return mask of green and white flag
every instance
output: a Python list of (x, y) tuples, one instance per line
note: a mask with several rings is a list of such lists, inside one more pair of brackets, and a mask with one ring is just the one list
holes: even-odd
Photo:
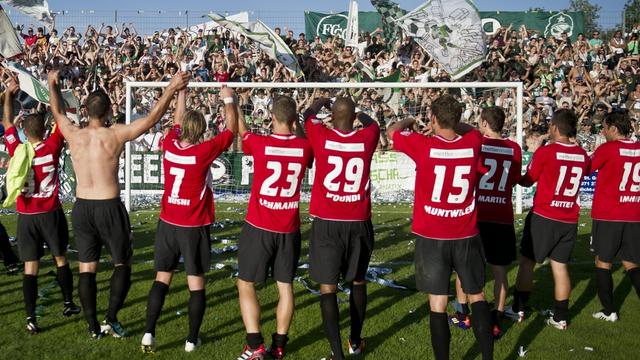
[(470, 0), (430, 0), (398, 20), (397, 23), (402, 27), (406, 34), (413, 37), (415, 41), (437, 61), (449, 74), (453, 80), (459, 79), (479, 65), (484, 61), (486, 54), (485, 36), (481, 23), (481, 18), (475, 5)]
[(297, 76), (302, 74), (300, 67), (294, 54), (284, 41), (272, 30), (260, 20), (252, 23), (243, 24), (228, 19), (218, 14), (213, 13), (209, 15), (211, 19), (232, 32), (240, 34), (253, 41), (258, 47), (262, 51), (266, 53), (272, 58), (283, 64), (286, 68)]
[(0, 54), (5, 58), (11, 58), (17, 55), (22, 53), (22, 48), (13, 26), (10, 20), (3, 9), (0, 5)]
[(381, 17), (382, 23), (383, 36), (389, 44), (398, 39), (401, 32), (401, 30), (395, 21), (403, 16), (408, 12), (400, 8), (397, 3), (387, 0), (371, 0), (372, 5), (376, 8)]
[(349, 46), (355, 49), (359, 48), (358, 47), (359, 41), (359, 25), (358, 4), (355, 0), (351, 0), (350, 5), (348, 18), (347, 23), (347, 28), (345, 34), (345, 46)]
[[(20, 90), (25, 92), (31, 97), (39, 102), (49, 105), (50, 101), (48, 85), (44, 84), (34, 77), (23, 67), (19, 64), (15, 63), (9, 63), (8, 68), (17, 74), (20, 86)], [(79, 107), (79, 102), (73, 94), (72, 90), (64, 90), (62, 93), (63, 100), (65, 103), (65, 110), (68, 116), (77, 121), (77, 110)]]
[(48, 28), (52, 28), (54, 20), (49, 10), (48, 1), (46, 0), (6, 0), (5, 3), (29, 16), (30, 16), (46, 24)]

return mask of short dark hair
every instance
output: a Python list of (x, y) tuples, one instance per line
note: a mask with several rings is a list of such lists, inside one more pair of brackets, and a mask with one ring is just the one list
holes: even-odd
[(334, 122), (341, 122), (345, 124), (345, 125), (349, 125), (349, 121), (352, 125), (355, 118), (355, 104), (351, 98), (347, 97), (337, 97), (332, 107), (332, 118)]
[(451, 95), (446, 94), (437, 98), (432, 104), (432, 111), (435, 116), (440, 127), (446, 129), (454, 129), (461, 119), (462, 112), (462, 108), (458, 101)]
[(616, 128), (620, 134), (624, 136), (628, 136), (632, 131), (632, 126), (630, 118), (628, 112), (613, 112), (604, 117), (604, 123), (610, 127), (612, 126)]
[(45, 122), (44, 117), (40, 114), (31, 114), (26, 116), (22, 122), (24, 131), (27, 136), (40, 139), (44, 139), (45, 127)]
[(91, 118), (96, 118), (101, 119), (107, 115), (110, 109), (110, 100), (108, 95), (102, 90), (98, 90), (91, 93), (87, 98), (85, 102), (88, 112), (88, 116)]
[(575, 137), (577, 133), (577, 129), (578, 119), (574, 111), (567, 109), (556, 110), (550, 122), (557, 127), (561, 135), (569, 137)]
[(503, 129), (505, 121), (505, 114), (502, 108), (497, 106), (492, 107), (484, 109), (481, 114), (481, 119), (487, 121), (491, 130), (500, 133)]
[(297, 120), (297, 106), (295, 101), (291, 97), (287, 96), (278, 96), (273, 103), (272, 112), (275, 117), (276, 121), (286, 124), (291, 124)]

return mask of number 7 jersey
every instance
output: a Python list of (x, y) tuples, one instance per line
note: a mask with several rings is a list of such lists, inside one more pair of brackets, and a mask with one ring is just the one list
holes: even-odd
[(273, 134), (269, 136), (256, 135), (248, 132), (243, 137), (242, 147), (245, 154), (253, 156), (253, 166), (254, 170), (251, 193), (246, 220), (251, 225), (268, 231), (280, 233), (291, 233), (299, 231), (300, 225), (299, 210), (300, 188), (305, 172), (305, 168), (310, 167), (312, 162), (312, 152), (308, 140), (294, 135), (281, 135)]
[(315, 173), (311, 196), (310, 215), (326, 220), (343, 221), (365, 221), (371, 219), (371, 200), (370, 165), (379, 140), (380, 132), (378, 124), (374, 122), (360, 130), (356, 130), (346, 133), (340, 131), (336, 129), (328, 129), (314, 116), (310, 116), (305, 123), (305, 129), (313, 150), (315, 161)]

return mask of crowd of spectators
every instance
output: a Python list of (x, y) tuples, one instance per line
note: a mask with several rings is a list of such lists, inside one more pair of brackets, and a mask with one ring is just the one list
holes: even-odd
[[(24, 54), (16, 60), (37, 78), (45, 80), (48, 69), (64, 67), (66, 73), (64, 84), (82, 102), (92, 90), (103, 89), (111, 98), (113, 122), (124, 122), (125, 81), (168, 81), (177, 70), (191, 71), (194, 81), (213, 82), (354, 82), (370, 80), (363, 67), (372, 69), (377, 79), (394, 74), (403, 82), (433, 82), (450, 81), (449, 74), (409, 37), (396, 40), (385, 39), (380, 31), (362, 34), (360, 39), (367, 47), (356, 49), (346, 46), (341, 38), (335, 37), (307, 39), (303, 33), (297, 36), (290, 30), (275, 29), (297, 57), (302, 73), (295, 74), (260, 50), (246, 38), (219, 27), (201, 28), (194, 32), (176, 27), (146, 35), (139, 34), (134, 24), (108, 25), (103, 23), (99, 27), (89, 26), (83, 31), (72, 27), (63, 30), (18, 26), (17, 31), (24, 41)], [(620, 31), (604, 42), (599, 31), (580, 35), (573, 42), (565, 32), (559, 38), (542, 36), (539, 32), (525, 29), (502, 28), (487, 38), (488, 53), (485, 62), (467, 75), (462, 81), (522, 81), (524, 85), (524, 125), (527, 147), (533, 147), (543, 139), (550, 117), (557, 108), (572, 108), (580, 117), (580, 126), (577, 141), (590, 152), (604, 140), (598, 133), (604, 115), (611, 111), (629, 111), (634, 120), (635, 136), (640, 136), (640, 68), (639, 25), (626, 35)], [(383, 126), (405, 116), (416, 116), (427, 129), (431, 102), (445, 90), (412, 88), (390, 95), (391, 90), (365, 89), (349, 91), (362, 111), (369, 112)], [(278, 94), (293, 95), (302, 110), (315, 96), (337, 96), (329, 90), (263, 89), (239, 90), (242, 113), (254, 132), (268, 132), (271, 100)], [(485, 90), (465, 89), (453, 92), (466, 105), (465, 120), (474, 122), (482, 108), (500, 106), (507, 111), (509, 128), (504, 135), (515, 138), (515, 94), (513, 90), (501, 88)], [(214, 88), (190, 92), (187, 105), (204, 113), (209, 125), (208, 137), (215, 134), (223, 123), (223, 107)], [(133, 119), (144, 115), (160, 96), (161, 89), (137, 89), (134, 95)], [(157, 150), (164, 130), (169, 126), (172, 113), (170, 109), (163, 123), (135, 143), (136, 150)], [(82, 106), (79, 114), (81, 121), (87, 116)], [(10, 70), (0, 67), (3, 80)], [(388, 146), (385, 140), (380, 142), (382, 150)]]

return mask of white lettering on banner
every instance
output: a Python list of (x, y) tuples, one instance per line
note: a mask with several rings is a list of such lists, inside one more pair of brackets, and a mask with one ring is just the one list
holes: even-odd
[(482, 145), (481, 151), (485, 153), (489, 153), (496, 154), (513, 156), (514, 152), (513, 148), (496, 146), (486, 145)]
[(551, 203), (551, 207), (565, 208), (569, 209), (573, 207), (574, 203), (575, 202), (567, 201), (561, 201), (553, 200)]
[(188, 165), (195, 165), (196, 163), (196, 157), (194, 156), (185, 156), (179, 155), (172, 153), (169, 151), (165, 151), (165, 155), (164, 155), (166, 160), (175, 164)]
[(424, 209), (427, 214), (439, 217), (454, 218), (461, 217), (469, 214), (473, 212), (475, 208), (475, 201), (470, 205), (463, 209), (455, 209), (451, 210), (438, 208), (427, 205), (424, 206)]
[(342, 23), (330, 23), (330, 21), (335, 21), (340, 22), (345, 21), (339, 18), (345, 18), (348, 22), (348, 17), (343, 14), (335, 14), (326, 16), (319, 20), (316, 30), (316, 34), (326, 36), (330, 35), (334, 36), (338, 36), (344, 40), (346, 29), (342, 27)]
[(557, 160), (561, 160), (577, 162), (584, 162), (585, 160), (584, 155), (579, 154), (575, 154), (565, 153), (558, 152), (557, 154), (556, 152), (556, 158)]
[(619, 151), (621, 156), (634, 157), (640, 157), (640, 149), (619, 149)]
[(279, 156), (298, 157), (303, 157), (304, 153), (304, 150), (300, 148), (290, 148), (278, 147), (266, 146), (265, 149), (265, 155)]
[(473, 158), (474, 152), (472, 148), (458, 149), (443, 149), (431, 148), (429, 156), (432, 158), (445, 159), (456, 159), (469, 158)]
[(361, 194), (345, 195), (341, 195), (329, 193), (328, 194), (327, 192), (326, 197), (336, 202), (342, 202), (349, 203), (361, 201)]
[(276, 210), (283, 210), (298, 209), (299, 205), (298, 201), (284, 202), (277, 202), (269, 201), (264, 199), (260, 199), (259, 204), (260, 202), (260, 205), (269, 209)]
[(158, 176), (153, 174), (157, 174), (159, 168), (158, 159), (154, 157), (150, 156), (144, 156), (144, 169), (143, 173), (144, 183), (152, 184), (161, 182)]
[(142, 154), (132, 154), (131, 157), (131, 183), (140, 183), (142, 182), (142, 178), (140, 175), (143, 169), (142, 168), (142, 158), (143, 158)]
[(364, 152), (365, 148), (364, 143), (342, 143), (326, 140), (325, 145), (325, 149), (338, 151), (343, 152)]
[(250, 175), (253, 174), (254, 170), (253, 161), (253, 156), (243, 156), (241, 160), (241, 185), (249, 185), (250, 183)]
[(640, 203), (640, 196), (620, 196), (620, 203)]
[(37, 166), (46, 164), (54, 162), (53, 161), (53, 155), (51, 154), (50, 154), (43, 156), (34, 158), (32, 162), (33, 166)]
[(507, 204), (507, 198), (505, 197), (493, 196), (479, 195), (478, 198), (478, 202), (486, 203), (501, 204)]
[(190, 204), (190, 199), (182, 199), (174, 197), (168, 197), (167, 200), (168, 203), (171, 204), (183, 206), (189, 206)]

